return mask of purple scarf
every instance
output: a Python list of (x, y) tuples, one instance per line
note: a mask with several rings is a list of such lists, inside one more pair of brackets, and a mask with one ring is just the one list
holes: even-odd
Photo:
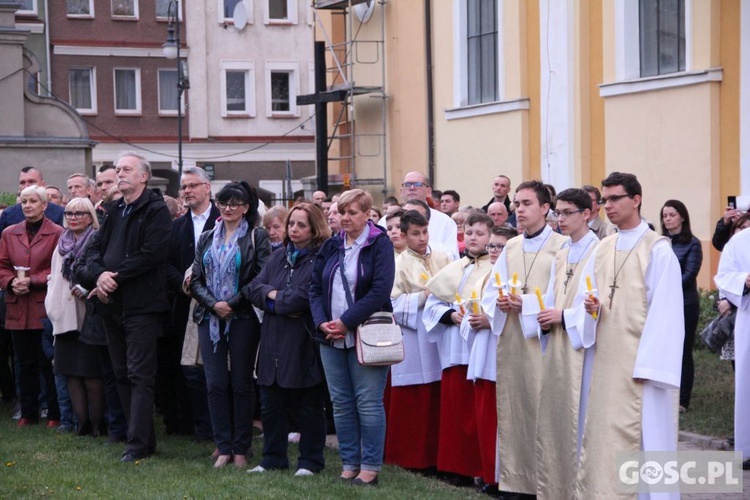
[(93, 226), (89, 226), (78, 238), (69, 228), (65, 230), (60, 237), (58, 245), (58, 251), (62, 258), (63, 256), (62, 271), (63, 278), (71, 284), (71, 288), (75, 284), (73, 276), (73, 267), (75, 263), (81, 256), (89, 239), (94, 232)]

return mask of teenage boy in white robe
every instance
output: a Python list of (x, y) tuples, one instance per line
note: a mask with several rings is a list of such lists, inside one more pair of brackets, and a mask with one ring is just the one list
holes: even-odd
[(447, 254), (431, 250), (428, 244), (429, 240), (428, 221), (419, 212), (411, 210), (401, 214), (399, 220), (401, 236), (408, 248), (397, 257), (395, 278), (391, 298), (396, 321), (402, 327), (405, 357), (402, 362), (391, 367), (391, 385), (387, 417), (387, 430), (385, 450), (385, 461), (409, 469), (428, 469), (437, 465), (437, 446), (439, 429), (440, 383), (442, 372), (437, 345), (429, 340), (422, 321), (422, 314), (429, 292), (426, 287), (427, 281), (453, 260)]
[[(642, 187), (633, 174), (613, 172), (602, 183), (602, 205), (609, 220), (617, 226), (618, 232), (603, 239), (587, 262), (579, 282), (579, 289), (586, 289), (586, 276), (599, 293), (587, 295), (583, 303), (587, 313), (575, 326), (567, 324), (569, 334), (580, 336), (584, 348), (595, 347), (580, 460), (576, 483), (576, 498), (612, 498), (619, 492), (617, 482), (612, 480), (612, 471), (617, 469), (618, 452), (639, 451), (673, 451), (677, 449), (678, 394), (680, 384), (684, 327), (683, 301), (680, 267), (668, 239), (658, 235), (641, 219)], [(679, 498), (679, 494), (651, 494), (644, 492), (639, 497)]]

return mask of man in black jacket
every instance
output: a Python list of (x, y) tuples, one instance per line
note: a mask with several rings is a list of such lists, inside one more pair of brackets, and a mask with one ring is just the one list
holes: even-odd
[(181, 354), (189, 316), (191, 297), (184, 291), (183, 284), (186, 271), (192, 266), (195, 256), (195, 249), (200, 233), (213, 228), (220, 212), (211, 201), (211, 189), (209, 176), (201, 167), (185, 167), (180, 182), (180, 190), (189, 209), (187, 213), (173, 221), (166, 267), (168, 289), (172, 303), (171, 320), (165, 336), (159, 342), (159, 367), (157, 375), (157, 387), (167, 433), (195, 433), (196, 440), (212, 440), (212, 434), (207, 399), (205, 374), (201, 365), (180, 366)]
[(153, 418), (154, 389), (157, 366), (157, 339), (162, 335), (163, 324), (170, 309), (166, 288), (165, 264), (171, 228), (171, 217), (161, 194), (145, 188), (151, 176), (151, 169), (147, 160), (137, 153), (127, 152), (121, 155), (116, 164), (117, 185), (124, 196), (110, 203), (103, 225), (94, 237), (86, 253), (86, 263), (90, 279), (87, 288), (93, 286), (97, 297), (105, 306), (102, 311), (110, 355), (118, 383), (118, 389), (128, 422), (127, 446), (121, 461), (131, 462), (148, 456), (154, 452), (156, 445)]

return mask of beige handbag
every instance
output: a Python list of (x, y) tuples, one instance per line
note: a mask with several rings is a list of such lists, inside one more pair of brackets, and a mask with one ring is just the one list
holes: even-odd
[(376, 312), (356, 329), (356, 346), (358, 363), (364, 366), (386, 366), (400, 363), (404, 358), (403, 334), (392, 313), (386, 312)]

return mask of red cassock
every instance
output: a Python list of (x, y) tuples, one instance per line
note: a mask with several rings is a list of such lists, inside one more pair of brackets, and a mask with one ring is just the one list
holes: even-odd
[(477, 379), (474, 384), (474, 397), (478, 438), (481, 460), (482, 480), (487, 484), (496, 484), (495, 474), (496, 464), (497, 418), (496, 395), (496, 384), (490, 380)]
[(438, 449), (438, 470), (470, 477), (482, 476), (482, 462), (480, 458), (480, 453), (475, 404), (475, 395), (474, 382), (467, 380), (467, 365), (460, 365), (445, 369), (442, 373), (440, 404), (440, 427)]
[(437, 466), (438, 435), (439, 431), (441, 382), (391, 387), (387, 417), (385, 452), (385, 462), (411, 469), (424, 469)]

